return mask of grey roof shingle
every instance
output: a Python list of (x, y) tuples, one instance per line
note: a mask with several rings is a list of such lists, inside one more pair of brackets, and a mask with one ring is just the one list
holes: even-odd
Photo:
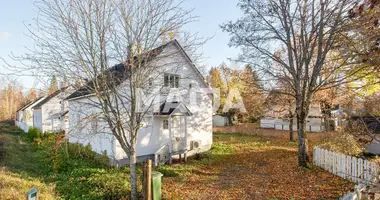
[[(125, 64), (121, 63), (114, 66), (105, 71), (105, 76), (107, 80), (105, 86), (109, 86), (111, 84), (115, 86), (119, 85), (129, 77), (130, 71)], [(139, 62), (146, 63), (150, 62), (155, 58), (162, 52), (164, 48), (171, 44), (176, 44), (184, 54), (189, 61), (192, 62), (190, 58), (176, 39), (169, 42), (149, 51), (145, 53), (135, 57), (136, 61), (139, 57), (143, 57), (143, 61), (140, 60)], [(88, 95), (94, 94), (95, 90), (94, 84), (96, 83), (99, 84), (99, 81), (91, 80), (77, 90), (66, 98), (66, 100), (72, 99)], [(208, 85), (201, 73), (196, 66), (192, 64), (199, 75), (206, 86)], [(101, 78), (100, 74), (96, 79)], [(103, 87), (98, 87), (101, 88)]]
[(33, 109), (37, 109), (41, 108), (41, 106), (48, 102), (48, 101), (56, 96), (67, 89), (69, 87), (65, 87), (65, 88), (60, 89), (49, 95), (44, 99), (34, 106), (33, 105)]
[[(129, 77), (130, 71), (126, 65), (122, 63), (120, 63), (110, 68), (104, 72), (107, 80), (106, 82), (107, 82), (105, 86), (110, 86), (111, 84), (115, 86), (119, 85)], [(66, 98), (66, 100), (75, 98), (88, 95), (93, 94), (95, 89), (94, 84), (98, 84), (100, 83), (94, 80), (91, 80), (85, 85), (81, 87), (76, 91)], [(160, 46), (141, 55), (135, 57), (136, 61), (139, 57), (143, 57), (144, 59), (142, 62), (141, 60), (138, 62), (146, 63), (152, 60), (158, 56), (162, 51), (165, 47), (174, 42), (178, 42), (176, 40), (172, 40), (172, 41)], [(100, 75), (95, 79), (99, 79), (101, 77)]]
[(21, 110), (24, 110), (30, 106), (37, 102), (43, 98), (45, 97), (43, 95), (42, 97), (38, 97), (36, 100), (32, 101), (31, 101), (27, 104), (18, 110), (17, 112)]

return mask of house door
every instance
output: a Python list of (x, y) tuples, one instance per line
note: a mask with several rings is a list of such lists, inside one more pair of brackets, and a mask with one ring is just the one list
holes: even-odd
[(185, 120), (184, 116), (173, 116), (171, 122), (172, 120), (172, 128), (171, 132), (172, 138), (173, 152), (178, 152), (186, 149), (185, 130)]

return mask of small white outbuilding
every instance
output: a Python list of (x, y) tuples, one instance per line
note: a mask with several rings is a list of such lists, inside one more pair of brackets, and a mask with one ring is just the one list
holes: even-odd
[(68, 101), (64, 99), (70, 95), (73, 91), (71, 87), (65, 87), (61, 89), (54, 92), (46, 97), (41, 101), (36, 104), (32, 107), (33, 111), (33, 126), (38, 129), (42, 132), (57, 131), (66, 129), (64, 123), (68, 124), (67, 120), (61, 119), (67, 114), (68, 108)]

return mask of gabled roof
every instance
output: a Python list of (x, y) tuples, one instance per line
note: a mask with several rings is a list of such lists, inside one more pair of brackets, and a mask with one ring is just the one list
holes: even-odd
[(153, 113), (156, 115), (171, 115), (175, 113), (180, 113), (180, 114), (189, 116), (192, 115), (191, 111), (188, 109), (186, 105), (181, 102), (164, 102), (164, 103), (160, 105), (160, 111), (157, 113)]
[(41, 96), (43, 97), (40, 97), (35, 100), (30, 102), (16, 112), (27, 109), (29, 107), (35, 103), (39, 101), (43, 98), (45, 98), (45, 96)]
[(53, 93), (49, 95), (44, 99), (34, 106), (33, 105), (33, 109), (37, 109), (41, 108), (42, 104), (43, 105), (56, 96), (67, 89), (69, 87), (65, 87), (61, 89), (56, 91)]
[(34, 101), (30, 101), (28, 102), (18, 109), (16, 112), (18, 112), (22, 110), (33, 102)]
[[(208, 86), (204, 78), (196, 66), (192, 62), (190, 58), (186, 53), (182, 47), (175, 39), (167, 43), (145, 53), (135, 57), (135, 59), (139, 59), (137, 58), (142, 57), (146, 60), (143, 60), (144, 63), (148, 63), (154, 59), (168, 46), (172, 44), (176, 45), (185, 56), (195, 69), (197, 74), (199, 75), (206, 86)], [(124, 81), (129, 78), (130, 71), (125, 64), (121, 63), (116, 65), (112, 67), (106, 71), (107, 85), (112, 84), (118, 86)], [(72, 94), (65, 99), (67, 100), (77, 98), (93, 94), (95, 89), (94, 85), (97, 81), (91, 80), (84, 86), (80, 88)], [(99, 78), (100, 76), (96, 77)]]
[[(107, 80), (107, 85), (110, 86), (111, 84), (120, 85), (123, 81), (127, 79), (129, 74), (127, 68), (123, 65), (125, 64), (119, 64), (112, 67), (105, 72), (106, 74), (105, 76)], [(91, 80), (93, 81), (90, 81), (85, 85), (81, 87), (73, 93), (66, 98), (66, 100), (93, 94), (95, 90), (95, 88), (94, 84), (98, 82)], [(102, 77), (98, 76), (97, 78), (98, 80)]]

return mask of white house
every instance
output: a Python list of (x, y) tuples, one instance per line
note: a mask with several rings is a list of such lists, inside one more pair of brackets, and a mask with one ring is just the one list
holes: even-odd
[(68, 107), (67, 102), (65, 99), (68, 96), (73, 92), (71, 87), (65, 87), (49, 95), (41, 101), (36, 104), (32, 107), (33, 109), (33, 126), (37, 128), (42, 132), (56, 131), (61, 130), (66, 130), (65, 123), (68, 124), (67, 120), (63, 119), (62, 116), (67, 114)]
[(47, 97), (40, 97), (35, 100), (27, 104), (16, 112), (16, 125), (26, 132), (30, 129), (29, 128), (33, 126), (33, 112), (32, 108), (40, 102), (44, 100)]
[(227, 116), (226, 115), (216, 114), (213, 117), (213, 126), (218, 127), (228, 126), (229, 124), (229, 120)]
[[(190, 98), (190, 92), (182, 94), (182, 98), (177, 98), (174, 100), (170, 98), (169, 90), (174, 89), (177, 91), (200, 91), (199, 88), (206, 88), (210, 89), (203, 77), (186, 53), (177, 41), (174, 40), (149, 52), (158, 52), (156, 56), (149, 60), (147, 65), (154, 63), (154, 66), (162, 66), (148, 74), (149, 84), (147, 87), (160, 88), (158, 97), (159, 101), (159, 105), (157, 109), (152, 109), (146, 115), (143, 127), (139, 129), (137, 141), (137, 160), (141, 161), (147, 158), (152, 158), (155, 164), (171, 161), (171, 157), (184, 154), (185, 158), (189, 155), (200, 152), (210, 150), (212, 142), (212, 95), (201, 92), (196, 93), (196, 98)], [(106, 152), (116, 165), (121, 166), (127, 164), (128, 160), (127, 156), (116, 139), (108, 128), (107, 123), (99, 118), (102, 114), (99, 108), (93, 105), (99, 102), (91, 90), (91, 85), (88, 84), (75, 92), (67, 98), (69, 101), (69, 132), (67, 135), (69, 142), (73, 143), (90, 144), (93, 150), (98, 153), (102, 153)], [(126, 69), (121, 63), (109, 69), (109, 72), (116, 73), (123, 73)], [(118, 87), (120, 91), (128, 90), (128, 77), (123, 77), (121, 83)], [(169, 54), (176, 56), (165, 57), (161, 55), (167, 55)], [(196, 99), (196, 103), (190, 101), (190, 99)]]
[[(289, 130), (289, 123), (290, 125), (289, 118), (285, 115), (287, 115), (287, 111), (279, 109), (275, 109), (281, 106), (275, 106), (274, 105), (272, 109), (270, 109), (266, 112), (265, 117), (260, 119), (260, 127), (263, 128), (271, 128), (279, 130)], [(309, 109), (309, 115), (307, 119), (306, 120), (306, 130), (312, 132), (321, 132), (325, 130), (324, 123), (323, 115), (321, 109), (319, 105), (311, 105)], [(296, 120), (294, 117), (293, 124), (293, 130), (297, 131), (297, 127)], [(295, 110), (295, 104), (291, 109)]]

